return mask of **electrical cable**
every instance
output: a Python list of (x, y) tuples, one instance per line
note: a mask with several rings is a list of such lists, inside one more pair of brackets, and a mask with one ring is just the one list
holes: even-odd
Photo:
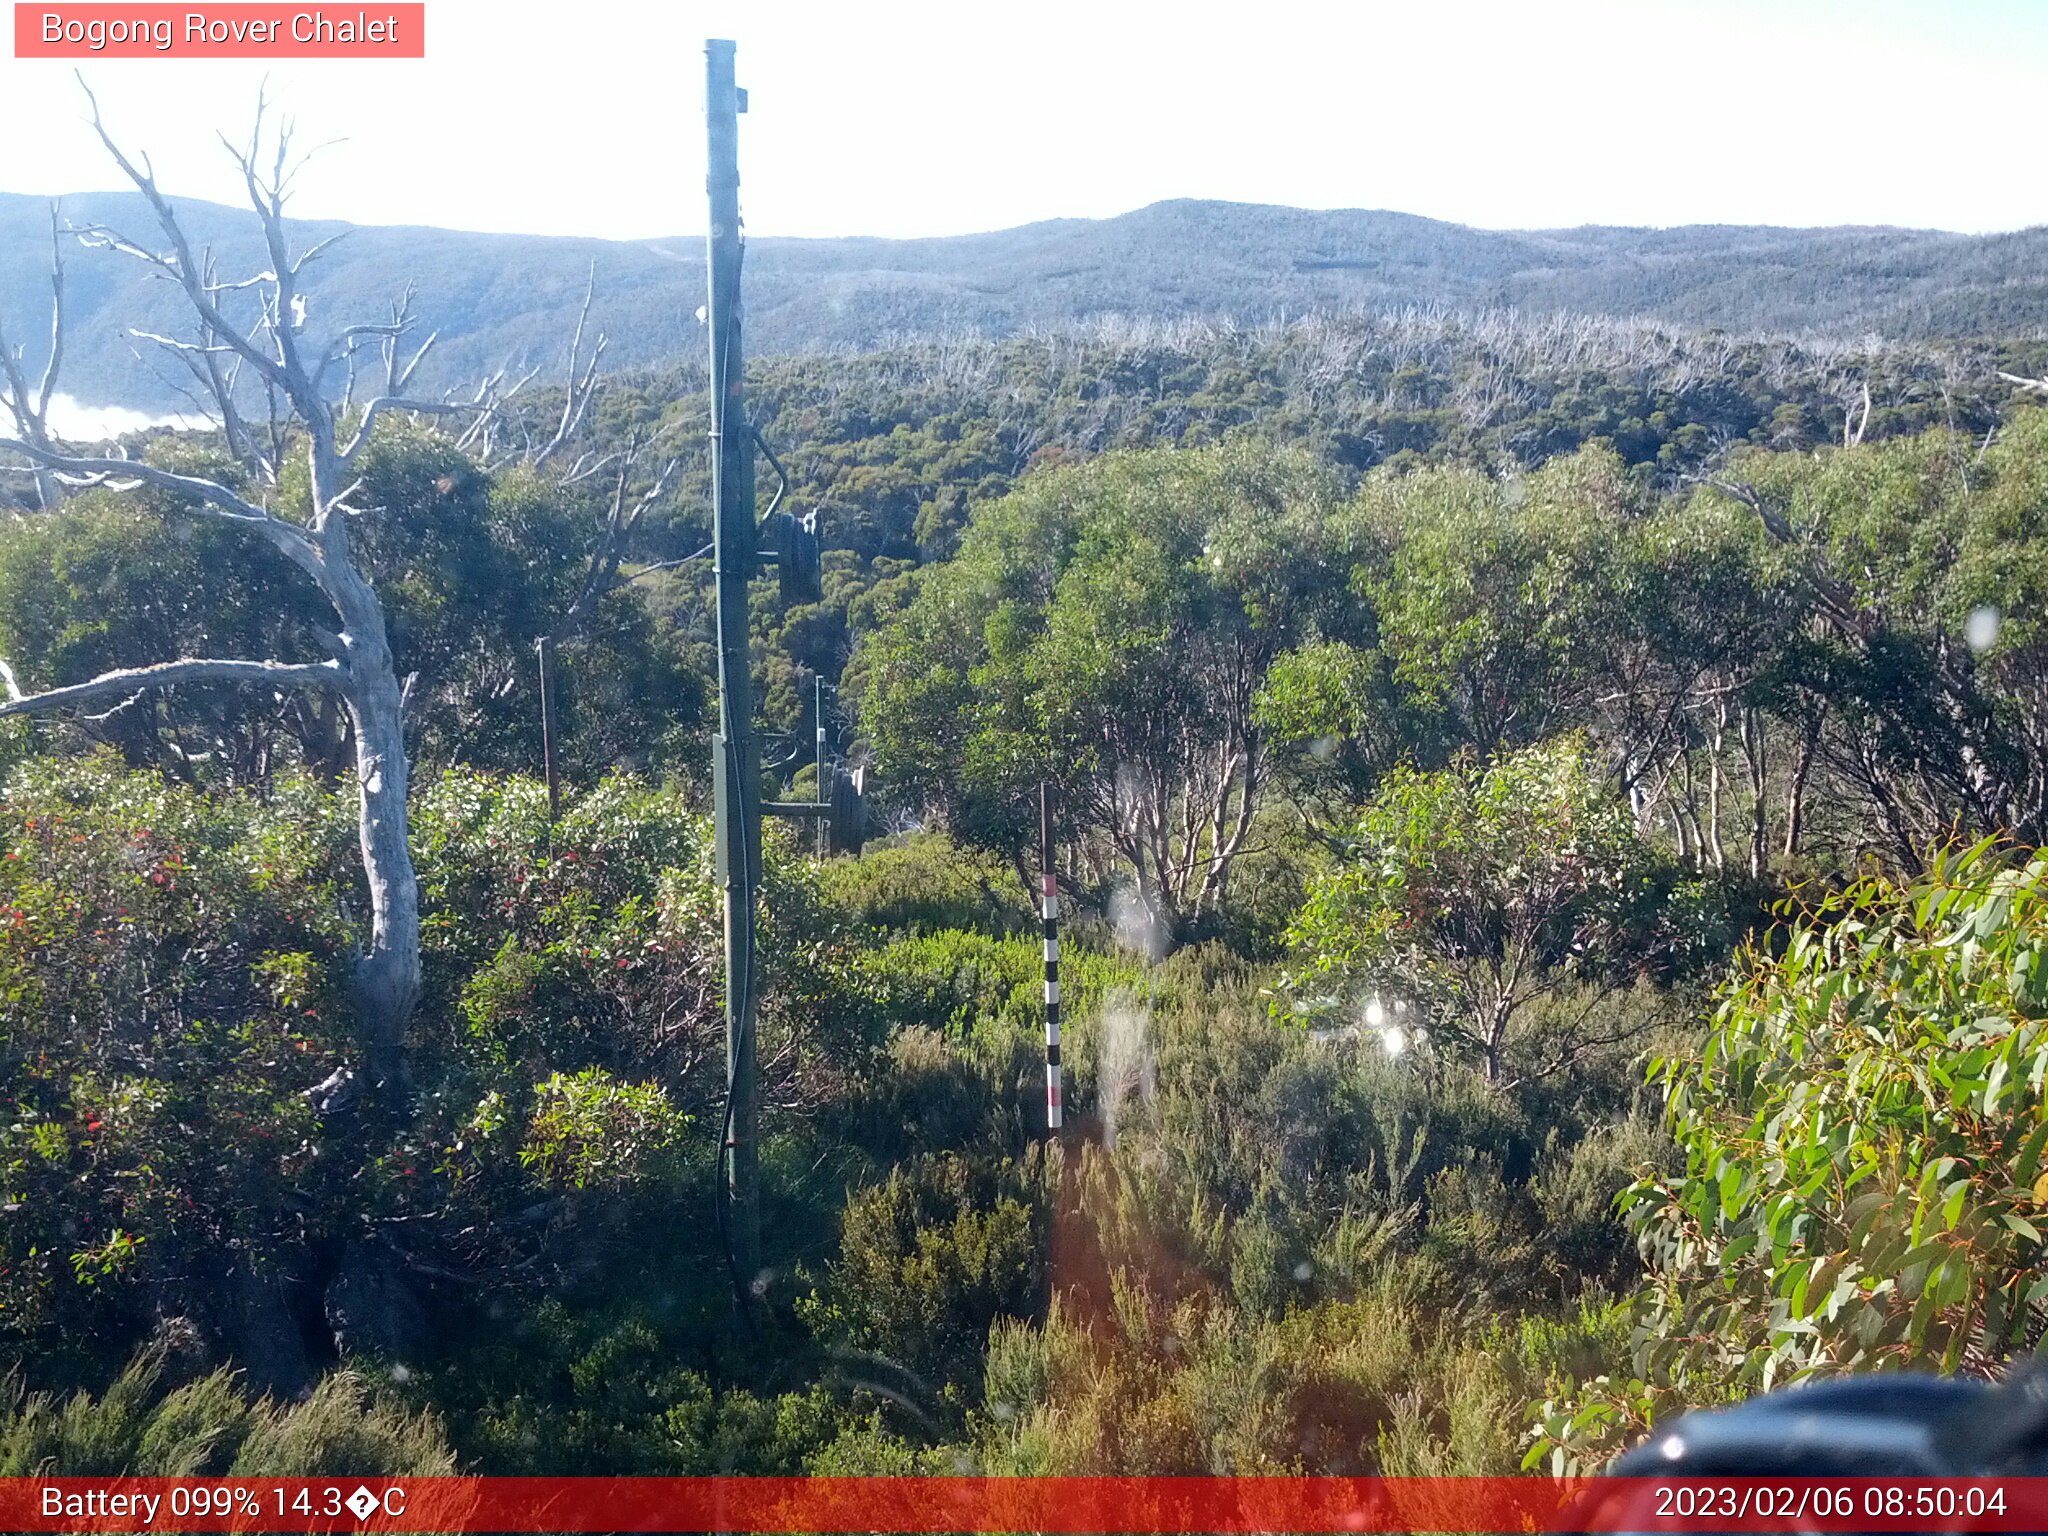
[(778, 476), (778, 488), (766, 512), (762, 517), (762, 522), (772, 520), (790, 487), (790, 479), (786, 470), (758, 428), (748, 424), (748, 430), (754, 443), (768, 459)]

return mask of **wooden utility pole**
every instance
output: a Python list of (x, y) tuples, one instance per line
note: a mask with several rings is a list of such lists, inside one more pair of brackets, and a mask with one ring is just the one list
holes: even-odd
[[(759, 745), (753, 722), (749, 645), (748, 583), (759, 569), (776, 568), (784, 602), (815, 603), (821, 596), (821, 555), (813, 514), (800, 520), (780, 507), (790, 489), (789, 475), (747, 418), (743, 394), (741, 271), (744, 251), (738, 205), (737, 116), (747, 110), (746, 94), (734, 85), (734, 42), (714, 39), (705, 43), (709, 218), (707, 237), (710, 425), (720, 715), (713, 764), (717, 873), (723, 896), (726, 963), (725, 1000), (728, 1084), (720, 1147), (724, 1185), (718, 1207), (737, 1297), (743, 1312), (762, 1275), (758, 1157), (758, 1080), (756, 1035), (760, 980), (755, 928), (761, 899), (762, 814), (825, 821), (829, 852), (858, 854), (866, 837), (865, 770), (838, 770), (826, 785), (820, 688), (818, 800), (763, 803)], [(756, 510), (755, 457), (758, 450), (773, 466), (780, 482), (764, 524)]]
[(740, 286), (743, 245), (740, 231), (737, 117), (746, 107), (734, 80), (734, 42), (714, 39), (706, 43), (706, 103), (709, 215), (707, 234), (710, 430), (713, 459), (713, 539), (716, 580), (720, 716), (713, 763), (717, 874), (723, 893), (726, 959), (725, 996), (728, 1091), (722, 1138), (725, 1239), (741, 1306), (760, 1271), (760, 1235), (756, 1026), (758, 970), (755, 947), (761, 864), (759, 748), (753, 731), (747, 598), (758, 538), (754, 476), (755, 443), (744, 408)]

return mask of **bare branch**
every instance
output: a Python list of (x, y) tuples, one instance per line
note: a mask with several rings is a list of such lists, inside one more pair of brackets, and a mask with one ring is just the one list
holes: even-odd
[[(81, 75), (77, 77), (90, 105), (92, 128), (117, 165), (149, 202), (164, 235), (173, 243), (171, 257), (148, 251), (106, 231), (115, 247), (155, 265), (177, 279), (207, 327), (231, 343), (267, 379), (290, 395), (291, 381), (283, 363), (265, 353), (227, 321), (204, 286), (200, 268), (172, 208), (156, 184), (146, 155), (140, 168), (130, 160), (113, 139), (102, 118), (97, 99)], [(255, 189), (258, 211), (263, 209), (260, 188)], [(242, 162), (247, 176), (254, 180), (248, 162)], [(273, 262), (282, 265), (274, 245)], [(258, 127), (263, 110), (259, 102)]]
[(541, 371), (537, 365), (518, 379), (509, 389), (499, 392), (498, 385), (505, 373), (502, 369), (481, 381), (476, 394), (470, 404), (481, 408), (457, 441), (457, 449), (464, 451), (475, 451), (486, 468), (492, 460), (493, 442), (492, 433), (504, 409)]
[(569, 350), (565, 394), (561, 416), (552, 439), (533, 455), (531, 462), (536, 469), (551, 459), (576, 432), (596, 391), (598, 370), (609, 339), (599, 333), (587, 364), (581, 358), (583, 341), (594, 297), (595, 281), (595, 259), (591, 263), (584, 296)]
[(619, 454), (611, 452), (601, 454), (587, 453), (580, 455), (576, 462), (560, 476), (559, 484), (565, 488), (576, 485), (593, 478), (617, 460)]
[(348, 236), (353, 231), (345, 229), (322, 240), (317, 241), (299, 254), (290, 264), (290, 270), (294, 276), (298, 275), (305, 267), (330, 247)]
[[(264, 271), (236, 281), (209, 279), (204, 286), (208, 294), (216, 294), (245, 291), (275, 280), (274, 274)], [(202, 257), (210, 262), (210, 250), (202, 253)]]
[[(97, 224), (67, 226), (69, 232), (87, 249), (108, 250), (132, 257), (158, 268), (167, 275), (176, 277), (176, 258), (149, 249), (109, 226)], [(258, 276), (238, 285), (217, 283), (216, 290), (223, 291), (237, 287), (253, 286), (263, 279)]]
[(196, 343), (141, 329), (131, 329), (129, 334), (137, 339), (150, 342), (171, 351), (196, 355), (232, 355), (236, 351), (232, 347), (215, 343)]
[(378, 416), (388, 410), (399, 410), (418, 414), (449, 415), (473, 411), (495, 411), (495, 402), (434, 402), (386, 396), (379, 396), (366, 403), (362, 421), (348, 445), (339, 451), (338, 464), (345, 469), (351, 466), (356, 456), (369, 440), (371, 431)]
[(549, 644), (564, 641), (582, 626), (601, 599), (620, 584), (617, 571), (631, 536), (650, 507), (665, 493), (681, 461), (677, 458), (668, 459), (649, 486), (628, 506), (629, 481), (641, 447), (637, 442), (628, 448), (617, 476), (603, 532), (593, 552), (585, 585), (548, 638)]
[(319, 558), (317, 549), (302, 528), (277, 517), (215, 481), (168, 471), (137, 461), (123, 458), (78, 456), (54, 453), (22, 440), (0, 438), (0, 449), (16, 452), (43, 466), (61, 473), (89, 477), (84, 484), (106, 484), (118, 479), (148, 484), (194, 497), (206, 506), (209, 515), (252, 527), (307, 570), (318, 572)]
[[(395, 312), (393, 321), (355, 324), (344, 328), (333, 338), (313, 375), (313, 382), (316, 387), (322, 385), (328, 373), (337, 362), (346, 363), (352, 380), (355, 359), (359, 353), (368, 349), (366, 343), (375, 339), (378, 349), (388, 360), (393, 342), (407, 332), (411, 325), (410, 316)], [(302, 311), (303, 299), (296, 302)], [(385, 393), (397, 392), (387, 389)]]
[(102, 724), (140, 702), (145, 695), (146, 690), (138, 689), (119, 702), (107, 709), (96, 713), (82, 713), (80, 719), (91, 724)]
[(705, 557), (713, 552), (715, 545), (708, 544), (688, 556), (653, 563), (640, 568), (624, 579), (627, 584), (654, 574), (679, 567)]
[[(59, 233), (60, 224), (58, 203), (50, 204), (52, 313), (49, 355), (38, 388), (31, 392), (24, 370), (22, 350), (10, 344), (0, 323), (0, 377), (6, 384), (3, 400), (21, 437), (47, 450), (53, 445), (48, 429), (48, 413), (62, 361), (64, 345), (64, 271)], [(57, 482), (47, 470), (35, 471), (38, 499), (46, 511), (54, 506), (59, 497)]]
[(1845, 413), (1844, 430), (1844, 444), (1848, 447), (1858, 446), (1862, 443), (1869, 424), (1872, 408), (1872, 401), (1867, 377), (1860, 385), (1860, 419), (1852, 408)]
[[(431, 332), (402, 367), (397, 363), (396, 336), (385, 346), (386, 375), (385, 394), (398, 395), (405, 391), (421, 363), (438, 340), (439, 333), (438, 329)], [(394, 316), (409, 329), (409, 312), (414, 290), (413, 285), (409, 282), (404, 296)]]
[[(208, 392), (223, 429), (229, 451), (238, 461), (255, 468), (267, 482), (274, 485), (278, 481), (281, 464), (278, 454), (261, 452), (261, 444), (242, 416), (236, 399), (243, 359), (233, 347), (218, 351), (211, 344), (212, 332), (202, 329), (202, 335), (209, 339), (209, 349), (198, 353), (180, 352), (176, 354)], [(216, 279), (216, 265), (211, 247), (201, 251), (202, 279), (211, 287)]]
[(0, 662), (0, 679), (4, 679), (8, 697), (0, 702), (0, 717), (49, 713), (109, 696), (193, 682), (254, 682), (282, 688), (343, 685), (344, 673), (336, 662), (295, 664), (272, 661), (184, 658), (149, 666), (111, 671), (89, 681), (28, 695), (22, 694), (12, 670)]
[(60, 219), (60, 204), (53, 200), (50, 207), (52, 303), (51, 337), (48, 357), (38, 392), (36, 415), (39, 423), (45, 423), (61, 365), (64, 346), (64, 271), (59, 233)]

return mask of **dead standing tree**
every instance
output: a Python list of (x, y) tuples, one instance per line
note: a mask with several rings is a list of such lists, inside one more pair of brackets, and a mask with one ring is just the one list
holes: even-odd
[[(667, 491), (682, 460), (677, 455), (654, 461), (647, 454), (666, 435), (659, 431), (647, 437), (636, 432), (623, 448), (612, 452), (584, 451), (559, 471), (557, 485), (564, 493), (589, 483), (609, 480), (610, 491), (602, 523), (591, 547), (584, 581), (552, 629), (536, 638), (544, 770), (551, 827), (559, 814), (556, 687), (559, 651), (581, 636), (604, 599), (628, 582), (686, 561), (662, 561), (626, 576), (620, 566), (644, 517)], [(596, 270), (593, 262), (568, 350), (564, 398), (552, 434), (543, 441), (530, 432), (519, 458), (536, 472), (559, 458), (578, 438), (592, 404), (605, 385), (599, 370), (609, 337), (598, 331), (587, 359), (583, 349), (595, 293)]]
[[(274, 159), (265, 167), (262, 102), (247, 149), (228, 144), (262, 228), (269, 270), (232, 284), (215, 277), (210, 253), (194, 252), (145, 155), (139, 167), (113, 141), (88, 90), (94, 129), (113, 159), (149, 204), (166, 248), (152, 248), (101, 226), (77, 232), (88, 244), (124, 252), (179, 286), (197, 320), (197, 341), (139, 333), (178, 357), (209, 385), (245, 370), (268, 407), (269, 422), (260, 428), (241, 417), (229, 382), (223, 427), (259, 490), (248, 495), (219, 482), (121, 457), (61, 453), (39, 430), (0, 440), (36, 473), (70, 486), (155, 487), (173, 494), (185, 515), (218, 518), (273, 546), (310, 579), (333, 609), (336, 626), (311, 632), (325, 660), (183, 658), (105, 673), (86, 682), (25, 694), (0, 660), (0, 716), (49, 714), (112, 701), (116, 708), (154, 688), (213, 683), (252, 684), (274, 691), (327, 690), (339, 699), (351, 729), (358, 794), (360, 849), (369, 898), (369, 932), (359, 944), (352, 985), (370, 1078), (394, 1103), (406, 1092), (405, 1038), (421, 985), (419, 897), (408, 841), (408, 773), (403, 719), (408, 689), (396, 671), (383, 606), (351, 549), (350, 523), (365, 510), (350, 501), (361, 488), (351, 473), (380, 416), (388, 412), (494, 414), (492, 383), (466, 404), (410, 399), (402, 391), (419, 358), (401, 365), (397, 345), (409, 322), (402, 306), (388, 323), (348, 326), (318, 349), (307, 341), (301, 276), (328, 241), (292, 254), (282, 213), (293, 175), (288, 124), (274, 133)], [(371, 348), (389, 359), (386, 390), (356, 410), (330, 399), (329, 378)], [(295, 455), (302, 442), (307, 471), (304, 503), (290, 512), (272, 505), (286, 444)], [(254, 293), (258, 317), (244, 325), (225, 312), (230, 294)]]
[[(14, 422), (17, 437), (48, 454), (55, 446), (48, 429), (48, 415), (62, 363), (64, 334), (64, 268), (62, 258), (59, 205), (53, 201), (50, 210), (51, 236), (51, 336), (47, 359), (39, 384), (32, 390), (25, 375), (23, 347), (12, 343), (0, 324), (0, 382), (4, 382), (7, 392), (0, 398)], [(38, 501), (45, 512), (55, 507), (63, 492), (54, 472), (46, 468), (32, 469)]]

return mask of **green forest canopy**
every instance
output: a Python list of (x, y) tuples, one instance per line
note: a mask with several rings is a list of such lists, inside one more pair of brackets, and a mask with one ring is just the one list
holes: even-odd
[[(1485, 1471), (1594, 1461), (1681, 1405), (1874, 1362), (1986, 1370), (2036, 1341), (2041, 1084), (2038, 864), (2048, 767), (2040, 593), (2048, 553), (2048, 417), (2001, 384), (1904, 349), (1856, 359), (1596, 327), (1567, 355), (1522, 330), (1417, 319), (1155, 340), (1038, 341), (760, 364), (756, 387), (776, 443), (833, 534), (824, 602), (788, 608), (762, 584), (755, 654), (769, 722), (808, 739), (811, 676), (831, 681), (834, 750), (871, 756), (900, 832), (858, 860), (819, 863), (777, 840), (767, 901), (768, 1252), (757, 1334), (735, 1326), (709, 1204), (720, 1085), (718, 932), (702, 809), (708, 633), (702, 568), (684, 564), (616, 590), (563, 658), (566, 802), (551, 821), (538, 767), (530, 647), (577, 590), (602, 495), (528, 467), (484, 467), (429, 427), (388, 422), (367, 456), (359, 557), (385, 602), (409, 702), (426, 985), (410, 1038), (416, 1093), (404, 1113), (346, 1091), (357, 1043), (343, 976), (361, 915), (341, 717), (255, 688), (169, 690), (98, 719), (0, 722), (0, 1069), (14, 1116), (0, 1131), (9, 1220), (0, 1231), (0, 1450), (14, 1467), (279, 1471), (316, 1464), (521, 1471)], [(181, 653), (319, 654), (305, 590), (160, 494), (95, 490), (0, 525), (0, 650), (29, 689)], [(1043, 1144), (1027, 794), (1059, 783), (1074, 1132)], [(647, 381), (609, 391), (590, 430), (598, 446), (692, 417), (688, 391)], [(686, 556), (701, 539), (689, 470), (628, 567)], [(216, 443), (160, 436), (155, 461), (233, 473)], [(1803, 1123), (1809, 1084), (1847, 1113)]]

